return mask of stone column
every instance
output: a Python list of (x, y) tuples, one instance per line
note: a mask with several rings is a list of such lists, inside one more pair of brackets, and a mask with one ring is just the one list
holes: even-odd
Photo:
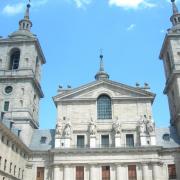
[(89, 180), (95, 180), (97, 176), (96, 171), (96, 166), (94, 165), (90, 165), (89, 176)]
[(71, 177), (70, 179), (71, 175), (70, 174), (68, 165), (64, 165), (64, 169), (63, 176), (64, 177), (63, 180), (71, 180)]
[(121, 164), (117, 164), (116, 171), (116, 180), (123, 180), (122, 164), (121, 166)]
[(153, 180), (158, 180), (162, 179), (160, 178), (159, 177), (160, 174), (162, 176), (161, 172), (162, 173), (160, 170), (159, 165), (158, 163), (153, 163), (152, 166), (152, 172)]
[(148, 164), (147, 163), (143, 163), (142, 166), (142, 180), (148, 180), (149, 179), (148, 168)]
[(60, 169), (59, 168), (61, 167), (57, 166), (54, 166), (54, 180), (59, 180), (59, 173)]

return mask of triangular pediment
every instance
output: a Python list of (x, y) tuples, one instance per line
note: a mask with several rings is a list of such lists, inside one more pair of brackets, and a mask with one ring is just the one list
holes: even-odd
[(73, 100), (78, 100), (97, 99), (99, 95), (103, 94), (107, 94), (108, 95), (113, 99), (117, 99), (121, 98), (124, 99), (129, 98), (127, 99), (145, 98), (149, 98), (153, 100), (155, 96), (156, 95), (152, 93), (139, 88), (128, 86), (123, 84), (108, 80), (102, 80), (100, 81), (95, 81), (91, 83), (85, 85), (78, 88), (72, 89), (67, 91), (63, 91), (58, 94), (58, 95), (54, 97), (54, 101), (56, 102), (60, 101)]

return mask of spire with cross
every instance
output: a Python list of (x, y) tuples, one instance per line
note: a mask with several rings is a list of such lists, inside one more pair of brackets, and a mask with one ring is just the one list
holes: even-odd
[(171, 0), (172, 6), (173, 15), (172, 15), (170, 19), (172, 23), (175, 30), (178, 29), (180, 29), (180, 14), (177, 6), (175, 2), (175, 0)]
[(95, 78), (96, 80), (109, 79), (109, 75), (104, 71), (104, 67), (103, 56), (104, 58), (103, 54), (103, 50), (101, 48), (100, 51), (100, 67), (98, 72), (96, 73)]
[(20, 20), (19, 25), (19, 29), (22, 30), (30, 31), (32, 26), (32, 22), (30, 20), (30, 9), (31, 5), (30, 4), (30, 0), (28, 0), (28, 2), (25, 13), (24, 18), (25, 19)]

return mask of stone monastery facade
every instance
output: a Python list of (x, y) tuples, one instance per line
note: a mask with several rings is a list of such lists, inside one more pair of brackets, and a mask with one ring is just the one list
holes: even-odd
[(59, 89), (57, 95), (53, 97), (54, 102), (57, 109), (57, 122), (54, 129), (45, 130), (39, 129), (39, 102), (43, 95), (40, 82), (41, 76), (41, 66), (47, 62), (44, 55), (37, 37), (31, 32), (32, 23), (29, 16), (30, 5), (28, 3), (24, 18), (19, 23), (19, 30), (11, 34), (6, 38), (0, 38), (0, 147), (0, 180), (180, 180), (180, 14), (174, 0), (172, 0), (173, 14), (170, 19), (172, 23), (172, 27), (168, 30), (164, 40), (160, 54), (165, 69), (166, 81), (164, 92), (168, 98), (171, 119), (169, 128), (159, 128), (155, 127), (152, 112), (152, 105), (155, 98), (155, 94), (150, 92), (147, 84), (143, 87), (132, 87), (109, 79), (109, 75), (105, 72), (103, 62), (103, 55), (100, 55), (100, 68), (95, 77), (95, 81), (86, 84), (77, 88)]

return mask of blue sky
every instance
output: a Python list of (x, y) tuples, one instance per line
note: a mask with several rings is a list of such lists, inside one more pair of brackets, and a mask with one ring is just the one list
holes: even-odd
[[(169, 112), (167, 99), (163, 92), (165, 82), (163, 66), (162, 62), (158, 58), (162, 43), (167, 29), (171, 27), (169, 19), (172, 14), (171, 5), (167, 0), (136, 0), (45, 0), (31, 0), (31, 19), (33, 23), (32, 32), (37, 34), (42, 46), (47, 62), (43, 67), (42, 76), (42, 89), (44, 90), (45, 98), (41, 100), (40, 109), (40, 128), (54, 128), (56, 119), (56, 109), (51, 97), (55, 95), (59, 85), (66, 87), (69, 85), (76, 87), (94, 80), (94, 76), (98, 70), (99, 66), (99, 49), (103, 49), (105, 69), (109, 74), (111, 80), (134, 86), (137, 81), (143, 86), (144, 82), (149, 83), (152, 92), (156, 93), (156, 98), (153, 107), (153, 117), (158, 127), (165, 127), (169, 126)], [(19, 0), (0, 0), (0, 20), (1, 26), (0, 31), (0, 35), (5, 37), (12, 32), (18, 29), (18, 21), (23, 17), (25, 5), (27, 1)]]

